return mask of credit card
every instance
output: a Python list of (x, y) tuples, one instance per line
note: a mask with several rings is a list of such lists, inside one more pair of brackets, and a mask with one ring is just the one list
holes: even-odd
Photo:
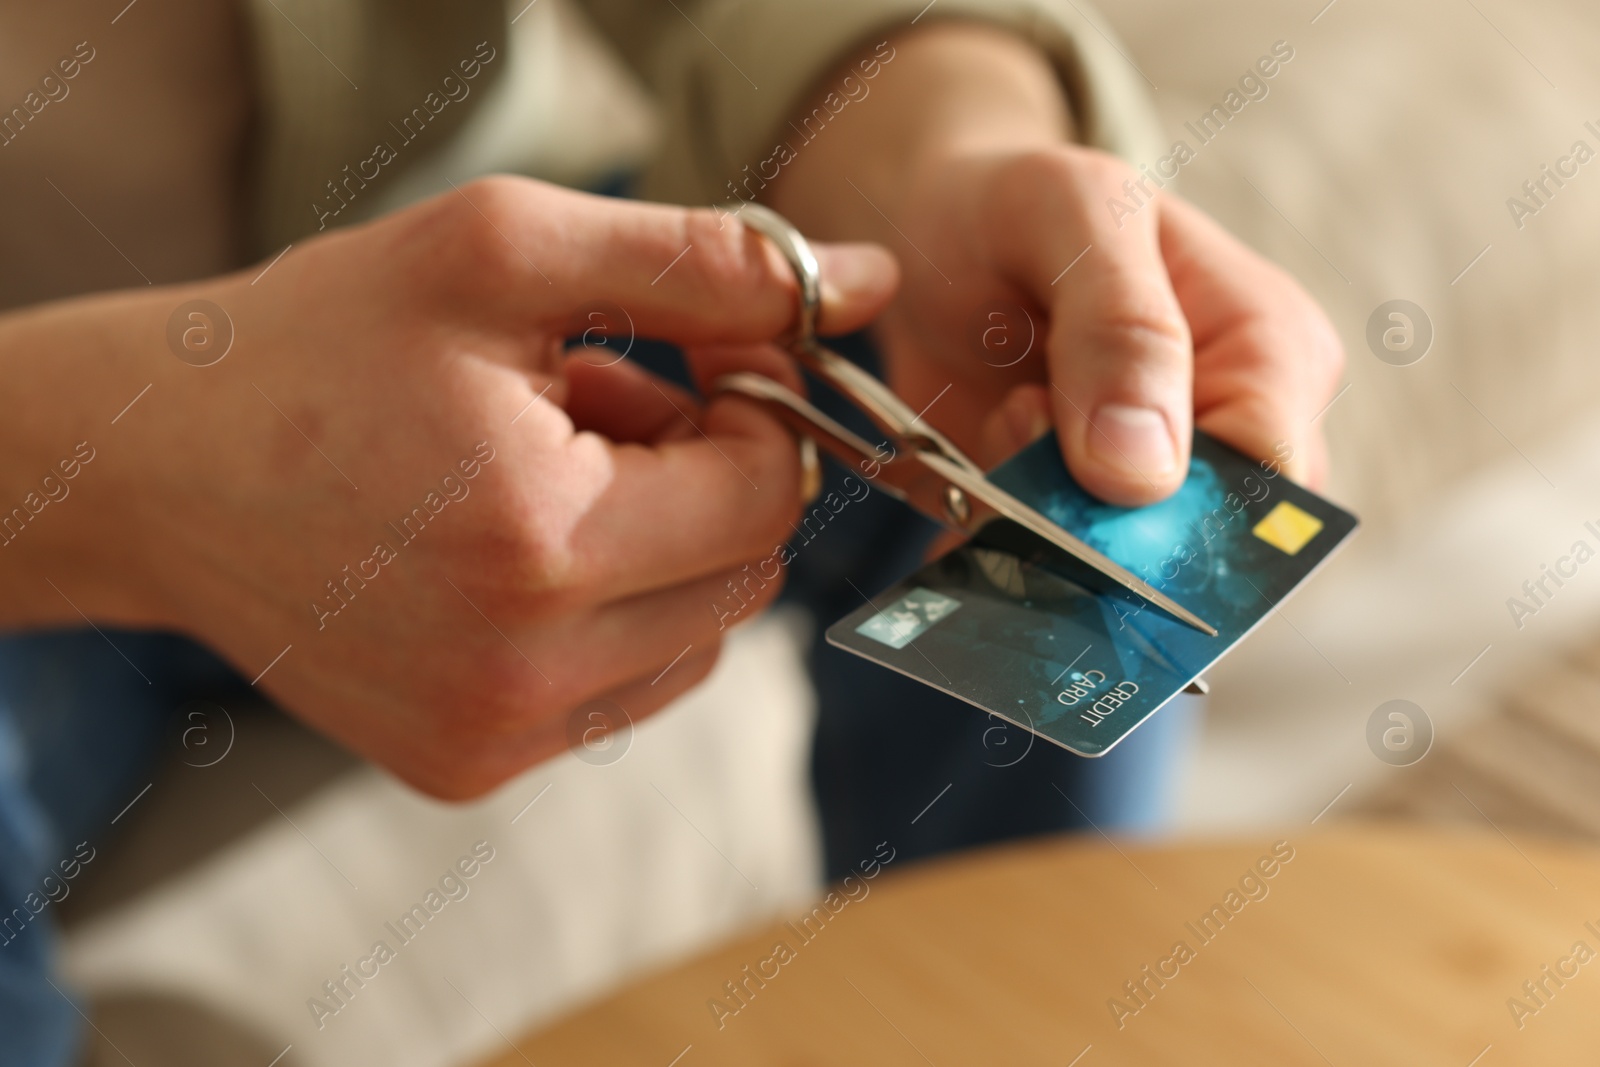
[(1082, 490), (1068, 474), (1054, 434), (1045, 436), (990, 473), (990, 480), (1210, 623), (1219, 633), (1210, 637), (1102, 578), (1088, 566), (1065, 565), (1012, 530), (985, 543), (982, 536), (936, 559), (828, 629), (828, 642), (951, 694), (1084, 757), (1100, 757), (1192, 682), (1274, 611), (1358, 526), (1355, 516), (1289, 480), (1274, 461), (1254, 461), (1204, 434), (1196, 433), (1187, 480), (1172, 498), (1132, 510), (1103, 503)]

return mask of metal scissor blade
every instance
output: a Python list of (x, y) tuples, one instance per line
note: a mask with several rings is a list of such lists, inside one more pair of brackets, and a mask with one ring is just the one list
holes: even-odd
[(978, 476), (983, 471), (936, 429), (922, 421), (919, 415), (884, 383), (868, 372), (822, 344), (812, 340), (794, 345), (791, 352), (804, 367), (823, 380), (865, 414), (881, 430), (894, 440), (934, 450)]
[(914, 457), (964, 494), (972, 505), (971, 516), (965, 524), (969, 532), (976, 533), (985, 522), (998, 518), (1009, 520), (1167, 613), (1209, 636), (1217, 636), (1218, 631), (1208, 623), (1106, 556), (1072, 535), (1045, 516), (981, 476), (974, 476), (969, 470), (937, 453), (921, 451)]
[(735, 372), (717, 378), (711, 387), (715, 395), (736, 394), (762, 405), (766, 410), (800, 436), (807, 437), (848, 470), (856, 471), (863, 479), (930, 518), (960, 533), (971, 532), (951, 516), (948, 506), (949, 481), (916, 459), (917, 451), (903, 442), (874, 446), (783, 385), (765, 376), (749, 372)]

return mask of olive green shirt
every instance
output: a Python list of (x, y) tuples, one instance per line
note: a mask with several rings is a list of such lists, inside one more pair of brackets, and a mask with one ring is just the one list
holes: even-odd
[[(668, 0), (574, 0), (655, 97), (664, 123), (658, 151), (641, 176), (642, 194), (654, 199), (701, 205), (729, 198), (729, 183), (770, 158), (802, 96), (852, 52), (934, 19), (974, 19), (1005, 26), (1038, 45), (1051, 57), (1071, 98), (1082, 142), (1134, 159), (1154, 158), (1156, 128), (1138, 71), (1105, 26), (1075, 0)], [(317, 228), (362, 217), (361, 210), (338, 210), (358, 194), (370, 205), (369, 184), (382, 185), (423, 158), (449, 150), (450, 139), (505, 70), (507, 23), (521, 14), (498, 0), (457, 0), (449, 4), (411, 0), (249, 0), (258, 114), (251, 165), (252, 253), (261, 256)]]

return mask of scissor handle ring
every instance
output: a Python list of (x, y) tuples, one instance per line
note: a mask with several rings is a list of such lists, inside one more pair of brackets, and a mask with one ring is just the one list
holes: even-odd
[(796, 341), (807, 346), (815, 340), (820, 303), (820, 265), (809, 243), (796, 227), (778, 213), (760, 204), (744, 202), (736, 206), (727, 204), (724, 211), (738, 218), (743, 224), (760, 233), (773, 242), (793, 271), (800, 291), (800, 313)]

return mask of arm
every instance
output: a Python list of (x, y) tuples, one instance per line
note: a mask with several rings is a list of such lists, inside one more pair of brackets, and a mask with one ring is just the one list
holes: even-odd
[(891, 49), (901, 36), (942, 20), (967, 20), (1000, 27), (1047, 56), (1071, 102), (1080, 141), (1116, 155), (1144, 158), (1162, 150), (1159, 128), (1145, 100), (1142, 81), (1081, 0), (883, 0), (680, 0), (672, 5), (638, 0), (584, 0), (583, 6), (659, 98), (664, 122), (660, 151), (643, 177), (643, 193), (654, 199), (696, 205), (761, 194), (763, 182), (757, 172), (781, 142), (801, 143), (791, 121), (801, 124), (836, 78), (824, 77), (854, 50), (870, 53), (880, 41)]
[[(929, 13), (923, 0), (841, 0), (757, 5), (751, 0), (726, 0), (668, 18), (654, 52), (640, 39), (632, 47), (664, 98), (669, 129), (646, 187), (652, 195), (689, 203), (762, 198), (817, 237), (868, 237), (896, 251), (907, 281), (877, 332), (893, 384), (919, 409), (951, 386), (928, 417), (976, 455), (996, 462), (1053, 423), (1079, 481), (1106, 499), (1134, 505), (1167, 495), (1182, 478), (1193, 424), (1251, 453), (1284, 462), (1292, 476), (1316, 485), (1326, 470), (1326, 448), (1311, 418), (1330, 397), (1342, 365), (1342, 348), (1326, 318), (1299, 286), (1126, 161), (1153, 163), (1169, 152), (1144, 99), (1143, 84), (1118, 46), (1074, 4), (1040, 0), (943, 0)], [(973, 327), (996, 307), (1028, 314), (1042, 344), (1016, 367), (990, 367)], [(1139, 208), (1130, 215), (1108, 210), (1112, 198)], [(602, 0), (610, 8), (629, 7), (631, 0)]]
[[(757, 239), (702, 212), (604, 200), (517, 179), (488, 179), (373, 223), (304, 242), (269, 268), (186, 286), (89, 297), (0, 316), (0, 374), (13, 407), (0, 425), (0, 507), (26, 511), (0, 546), (0, 628), (96, 622), (171, 628), (200, 638), (253, 679), (286, 708), (417, 786), (441, 796), (473, 796), (566, 746), (566, 714), (592, 698), (613, 699), (637, 719), (683, 691), (709, 671), (723, 632), (714, 607), (745, 563), (769, 556), (800, 506), (798, 461), (788, 432), (734, 399), (697, 409), (687, 396), (664, 392), (628, 362), (605, 367), (563, 354), (563, 340), (591, 327), (597, 305), (644, 334), (696, 345), (761, 343), (788, 327), (795, 298), (787, 266)], [(858, 326), (878, 311), (894, 285), (893, 265), (879, 249), (826, 249), (835, 281), (824, 312), (839, 326)], [(174, 311), (194, 299), (214, 304), (212, 328), (231, 322), (233, 346), (215, 363), (167, 333)], [(777, 594), (771, 581), (746, 591), (762, 604)], [(693, 650), (656, 685), (649, 684), (688, 644)], [(696, 254), (655, 280), (688, 242)]]
[[(821, 238), (874, 238), (897, 252), (907, 281), (878, 331), (893, 383), (916, 408), (939, 400), (928, 417), (975, 454), (995, 463), (1053, 422), (1067, 460), (1080, 482), (1107, 500), (1134, 505), (1166, 496), (1182, 482), (1193, 424), (1258, 457), (1290, 455), (1290, 475), (1316, 484), (1325, 470), (1325, 445), (1311, 419), (1332, 393), (1341, 367), (1342, 349), (1326, 318), (1300, 287), (1132, 165), (1073, 142), (1077, 127), (1062, 81), (1044, 53), (1016, 35), (984, 25), (945, 22), (894, 36), (895, 61), (874, 82), (870, 98), (842, 110), (824, 135), (797, 152), (766, 194), (776, 208)], [(986, 359), (973, 327), (986, 308), (1018, 305), (1034, 320), (1040, 340), (1037, 354), (1003, 368)], [(813, 100), (852, 70), (848, 63), (820, 83)]]

